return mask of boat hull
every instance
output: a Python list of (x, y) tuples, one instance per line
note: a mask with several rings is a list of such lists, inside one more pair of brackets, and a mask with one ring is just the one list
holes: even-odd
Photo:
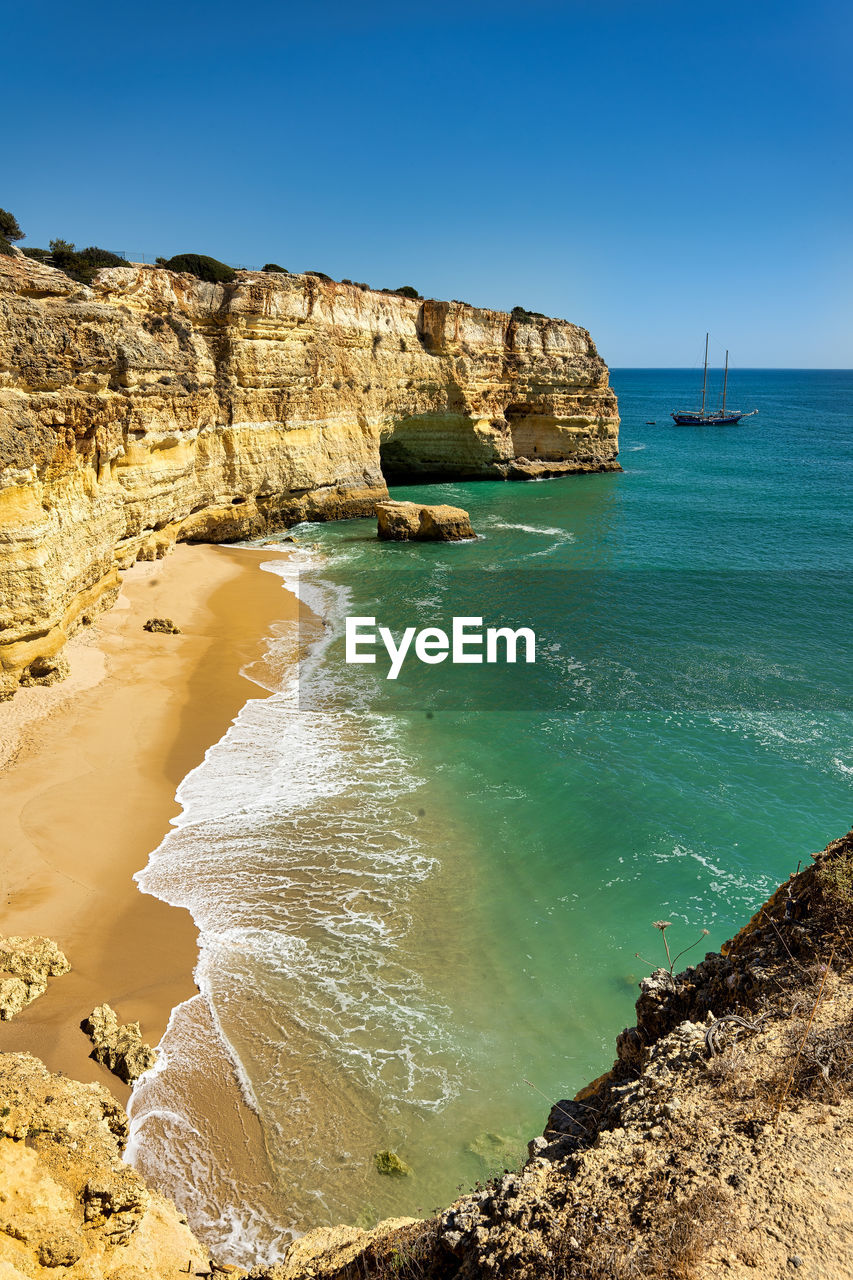
[(685, 426), (698, 426), (709, 425), (716, 426), (737, 424), (745, 414), (738, 412), (708, 414), (684, 412), (683, 413), (673, 412), (671, 415), (676, 425)]

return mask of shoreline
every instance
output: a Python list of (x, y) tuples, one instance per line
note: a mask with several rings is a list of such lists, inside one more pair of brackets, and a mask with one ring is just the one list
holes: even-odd
[[(104, 1084), (126, 1106), (131, 1089), (88, 1056), (92, 1046), (78, 1024), (97, 1004), (111, 1003), (122, 1021), (139, 1021), (144, 1040), (158, 1045), (174, 1007), (195, 994), (198, 930), (189, 913), (142, 892), (134, 880), (181, 810), (176, 788), (226, 730), (246, 702), (269, 694), (240, 671), (262, 656), (273, 626), (296, 619), (300, 604), (278, 576), (258, 571), (279, 550), (179, 544), (168, 560), (139, 562), (126, 572), (117, 603), (69, 642), (70, 678), (52, 687), (23, 690), (0, 708), (0, 787), (3, 935), (43, 935), (55, 939), (68, 957), (72, 972), (50, 981), (47, 992), (10, 1022), (0, 1024), (0, 1051), (34, 1053), (54, 1072)], [(181, 635), (149, 633), (142, 629), (147, 617), (173, 617)]]

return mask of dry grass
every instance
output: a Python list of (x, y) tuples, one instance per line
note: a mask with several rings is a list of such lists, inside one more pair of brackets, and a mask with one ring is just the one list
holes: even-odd
[(849, 1019), (841, 1023), (809, 1027), (806, 1020), (794, 1019), (784, 1031), (785, 1051), (783, 1062), (791, 1061), (790, 1097), (819, 1099), (835, 1104), (853, 1092), (853, 1020)]
[(674, 1196), (669, 1178), (662, 1178), (650, 1187), (648, 1197), (638, 1209), (643, 1219), (642, 1228), (628, 1233), (623, 1225), (603, 1225), (593, 1210), (572, 1217), (564, 1234), (555, 1247), (541, 1274), (551, 1280), (692, 1280), (713, 1244), (725, 1238), (732, 1201), (731, 1192), (710, 1182), (681, 1198)]
[(735, 1044), (708, 1062), (707, 1070), (723, 1100), (736, 1107), (745, 1102), (753, 1100), (755, 1096), (755, 1083), (754, 1070), (751, 1058), (743, 1045)]
[(412, 1224), (392, 1233), (370, 1246), (345, 1271), (346, 1280), (436, 1280), (454, 1270), (447, 1268), (438, 1240), (439, 1221), (434, 1218)]

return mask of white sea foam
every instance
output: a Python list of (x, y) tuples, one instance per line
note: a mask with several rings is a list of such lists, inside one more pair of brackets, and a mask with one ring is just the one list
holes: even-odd
[[(320, 1100), (308, 1098), (285, 1051), (297, 1036), (319, 1080), (342, 1078), (368, 1098), (379, 1122), (386, 1108), (440, 1109), (458, 1090), (446, 1013), (427, 992), (408, 959), (409, 898), (436, 865), (419, 847), (406, 798), (421, 785), (400, 750), (396, 720), (351, 707), (322, 666), (331, 630), (314, 641), (296, 676), (284, 659), (295, 652), (294, 625), (277, 627), (266, 658), (246, 672), (273, 692), (246, 704), (230, 729), (179, 786), (180, 815), (137, 879), (142, 890), (190, 911), (200, 930), (197, 984), (208, 1007), (217, 1046), (204, 1049), (228, 1061), (247, 1105), (260, 1116), (268, 1143), (286, 1142), (276, 1155), (285, 1161), (295, 1119), (310, 1127), (312, 1111), (329, 1105), (327, 1089)], [(199, 1051), (189, 1004), (175, 1010), (160, 1047), (158, 1067), (133, 1096), (130, 1157), (185, 1204), (182, 1181), (204, 1169), (219, 1193), (205, 1196), (196, 1216), (207, 1240), (232, 1258), (248, 1257), (240, 1240), (257, 1227), (253, 1204), (260, 1192), (212, 1174), (222, 1156), (210, 1150), (214, 1137), (163, 1101), (165, 1071), (178, 1074)], [(301, 552), (267, 565), (322, 618), (340, 617), (349, 608), (349, 593), (317, 577), (317, 557)], [(273, 1259), (293, 1232), (282, 1204), (265, 1204), (265, 1238)], [(299, 712), (306, 688), (310, 689), (311, 715)]]
[(485, 520), (485, 528), (496, 531), (519, 532), (551, 539), (550, 545), (544, 548), (521, 553), (528, 559), (548, 556), (561, 546), (576, 542), (576, 536), (573, 532), (559, 527), (532, 525), (524, 523), (505, 521), (499, 517), (492, 515)]
[[(691, 898), (685, 898), (686, 902), (693, 901), (709, 922), (717, 916), (716, 899), (719, 894), (729, 911), (736, 901), (748, 908), (756, 905), (769, 895), (776, 883), (773, 877), (742, 868), (734, 858), (725, 863), (718, 852), (711, 853), (675, 842), (669, 849), (650, 850), (642, 856), (642, 861), (649, 860), (661, 863), (684, 859), (692, 861), (702, 870), (697, 872), (698, 890)], [(688, 920), (689, 914), (681, 913), (683, 919)]]
[(493, 516), (486, 521), (487, 527), (511, 531), (518, 531), (555, 538), (559, 541), (574, 542), (576, 538), (573, 532), (557, 527), (532, 525), (521, 523), (508, 522)]
[(842, 712), (831, 716), (826, 713), (819, 714), (808, 711), (792, 711), (781, 713), (769, 711), (747, 711), (740, 709), (725, 715), (711, 714), (710, 721), (722, 733), (757, 743), (767, 754), (776, 755), (787, 761), (794, 761), (823, 772), (849, 774), (851, 770), (839, 757), (828, 754), (832, 747), (837, 747), (839, 734), (846, 739), (850, 735)]

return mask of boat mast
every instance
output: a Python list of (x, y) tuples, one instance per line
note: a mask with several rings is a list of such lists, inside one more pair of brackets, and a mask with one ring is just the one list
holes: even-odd
[(707, 382), (708, 352), (708, 343), (709, 335), (706, 333), (704, 368), (702, 402), (701, 411), (703, 417), (705, 413)]
[(722, 411), (725, 415), (726, 403), (727, 384), (728, 364), (728, 349), (726, 353), (724, 378), (722, 402)]

